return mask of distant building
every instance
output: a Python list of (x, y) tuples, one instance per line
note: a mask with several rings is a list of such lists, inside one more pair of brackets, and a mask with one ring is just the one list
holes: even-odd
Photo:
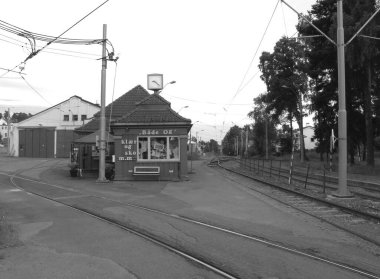
[(68, 99), (56, 105), (46, 109), (19, 123), (15, 123), (11, 131), (10, 136), (11, 143), (10, 154), (14, 156), (24, 157), (59, 158), (69, 157), (70, 153), (71, 143), (74, 138), (74, 130), (88, 122), (100, 109), (99, 105), (87, 101), (78, 96), (73, 96)]
[[(307, 150), (311, 150), (316, 148), (316, 140), (314, 134), (314, 127), (310, 126), (306, 126), (305, 128), (304, 126), (303, 132), (305, 148)], [(298, 129), (294, 131), (294, 136), (296, 139), (295, 145), (299, 150), (299, 129)]]
[(0, 118), (0, 132), (2, 140), (6, 139), (7, 137), (8, 139), (8, 128), (7, 121), (2, 118), (1, 120)]

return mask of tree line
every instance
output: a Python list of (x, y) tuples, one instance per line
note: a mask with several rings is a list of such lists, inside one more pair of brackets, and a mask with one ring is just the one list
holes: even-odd
[[(274, 138), (287, 138), (290, 149), (293, 142), (293, 121), (297, 122), (300, 133), (301, 156), (304, 148), (303, 141), (303, 118), (307, 115), (313, 115), (314, 127), (314, 135), (317, 142), (317, 151), (322, 157), (332, 148), (336, 148), (335, 144), (331, 147), (331, 133), (338, 135), (338, 84), (337, 51), (336, 46), (318, 33), (307, 21), (300, 17), (297, 25), (298, 37), (283, 37), (276, 43), (272, 52), (265, 51), (261, 54), (258, 66), (261, 72), (261, 78), (266, 86), (266, 91), (254, 99), (255, 109), (248, 114), (254, 121), (252, 125), (252, 134), (254, 139), (255, 130), (262, 129), (265, 124)], [(375, 165), (374, 155), (376, 148), (380, 148), (380, 12), (345, 49), (346, 96), (348, 151), (349, 161), (355, 164), (355, 155), (359, 154), (369, 167)], [(361, 1), (353, 0), (343, 0), (345, 38), (351, 38), (380, 7), (380, 1), (372, 0)], [(305, 15), (306, 18), (331, 38), (336, 38), (337, 29), (336, 10), (336, 0), (318, 0)]]

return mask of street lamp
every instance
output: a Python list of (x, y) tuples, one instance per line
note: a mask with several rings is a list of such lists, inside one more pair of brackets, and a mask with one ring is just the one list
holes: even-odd
[(163, 90), (164, 90), (167, 85), (176, 83), (176, 81), (172, 80), (174, 81), (171, 81), (165, 84), (162, 89), (157, 92), (157, 94), (161, 94)]
[(190, 107), (186, 105), (186, 106), (181, 107), (177, 112), (178, 114), (182, 109)]

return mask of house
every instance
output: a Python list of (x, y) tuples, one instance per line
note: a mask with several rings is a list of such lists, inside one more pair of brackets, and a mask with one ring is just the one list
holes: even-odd
[[(305, 148), (307, 150), (311, 150), (316, 148), (316, 141), (314, 135), (314, 128), (311, 126), (307, 126), (303, 128), (303, 132)], [(298, 147), (299, 145), (299, 129), (298, 129), (294, 131), (294, 136), (296, 139), (295, 146)]]
[(3, 140), (3, 141), (8, 138), (8, 126), (7, 121), (2, 118), (0, 120), (0, 128), (1, 140)]
[(74, 95), (68, 99), (58, 104), (46, 109), (19, 123), (15, 123), (10, 133), (10, 154), (14, 156), (25, 157), (58, 158), (64, 158), (70, 156), (71, 143), (75, 136), (73, 130), (85, 124), (100, 110), (100, 106), (85, 100), (78, 96)]
[[(187, 135), (192, 125), (190, 119), (184, 118), (171, 109), (171, 104), (157, 93), (151, 94), (139, 84), (107, 106), (105, 110), (106, 120), (106, 163), (114, 164), (114, 180), (135, 180), (151, 178), (162, 180), (177, 180), (187, 174)], [(98, 112), (90, 122), (75, 130), (76, 134), (82, 136), (78, 139), (73, 141), (72, 162), (80, 171), (95, 171), (99, 164), (99, 154), (97, 144), (100, 118)]]

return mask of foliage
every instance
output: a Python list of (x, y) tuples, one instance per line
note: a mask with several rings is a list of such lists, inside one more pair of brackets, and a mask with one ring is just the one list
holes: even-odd
[(216, 155), (219, 154), (219, 146), (217, 142), (218, 141), (216, 141), (212, 139), (210, 139), (210, 141), (204, 143), (204, 152), (212, 152)]
[(236, 150), (236, 140), (239, 140), (241, 133), (241, 129), (236, 125), (232, 126), (225, 136), (222, 141), (222, 153), (225, 155), (232, 156), (237, 155)]
[[(355, 151), (363, 144), (367, 144), (367, 165), (373, 165), (373, 145), (375, 116), (379, 115), (377, 110), (375, 92), (379, 90), (379, 45), (377, 41), (358, 36), (345, 48), (346, 56), (345, 66), (346, 72), (346, 103), (348, 130), (348, 145), (351, 162), (353, 162)], [(315, 135), (319, 143), (318, 150), (322, 154), (329, 149), (329, 139), (332, 129), (337, 130), (338, 96), (337, 88), (338, 82), (336, 46), (323, 37), (318, 37), (307, 40), (307, 46), (309, 50), (306, 55), (309, 62), (308, 75), (312, 84), (311, 104), (310, 108), (315, 114)], [(352, 37), (375, 11), (375, 0), (362, 1), (349, 0), (343, 1), (344, 19), (344, 26), (346, 42)], [(336, 18), (336, 0), (321, 0), (313, 5), (307, 16), (316, 26), (331, 38), (336, 38), (337, 23)], [(364, 29), (361, 34), (376, 37), (380, 37), (380, 20), (377, 15)], [(317, 30), (303, 20), (299, 20), (297, 28), (302, 36), (315, 35)]]

